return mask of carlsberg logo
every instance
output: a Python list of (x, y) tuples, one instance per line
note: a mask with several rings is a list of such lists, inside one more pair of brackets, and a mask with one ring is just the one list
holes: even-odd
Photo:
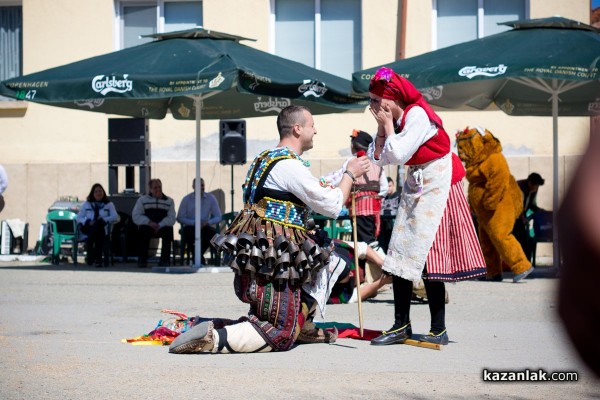
[(259, 96), (254, 104), (255, 111), (264, 113), (271, 112), (280, 112), (284, 108), (292, 104), (289, 98), (276, 98), (269, 97), (268, 100), (264, 100)]
[(94, 77), (92, 81), (92, 88), (94, 91), (105, 95), (110, 92), (123, 93), (127, 92), (132, 90), (133, 85), (133, 81), (127, 79), (128, 74), (124, 74), (122, 79), (118, 79), (114, 76), (110, 77), (103, 75), (99, 75)]
[(476, 76), (485, 76), (492, 77), (506, 73), (507, 68), (504, 64), (500, 64), (500, 65), (492, 67), (484, 67), (470, 66), (466, 66), (458, 71), (459, 76), (465, 76), (470, 79)]

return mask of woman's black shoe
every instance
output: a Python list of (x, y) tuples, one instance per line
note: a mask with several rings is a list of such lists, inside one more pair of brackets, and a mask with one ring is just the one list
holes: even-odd
[(393, 330), (387, 331), (383, 331), (383, 334), (380, 336), (371, 340), (371, 345), (386, 345), (398, 343), (404, 343), (408, 339), (412, 337), (412, 330), (410, 322), (409, 323), (400, 328)]
[(446, 329), (444, 331), (436, 335), (431, 332), (426, 336), (421, 336), (421, 341), (437, 344), (443, 345), (447, 345), (449, 341), (449, 340)]

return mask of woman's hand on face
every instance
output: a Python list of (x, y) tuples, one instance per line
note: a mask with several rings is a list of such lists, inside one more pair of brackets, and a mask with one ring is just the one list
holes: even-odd
[(393, 119), (392, 112), (388, 104), (383, 104), (377, 108), (377, 110), (371, 107), (370, 110), (373, 115), (379, 126), (385, 126), (389, 123), (393, 123)]

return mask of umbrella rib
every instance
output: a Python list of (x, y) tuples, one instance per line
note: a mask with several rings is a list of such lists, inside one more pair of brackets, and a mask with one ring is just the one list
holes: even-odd
[(200, 100), (204, 100), (215, 95), (224, 92), (222, 91), (211, 91), (211, 92), (195, 94), (190, 94), (185, 96), (192, 99), (193, 99), (197, 96), (200, 96)]
[(496, 98), (498, 95), (503, 89), (511, 78), (510, 78), (507, 80), (503, 81), (501, 85), (498, 89), (494, 94), (492, 98)]
[(585, 85), (587, 82), (583, 81), (563, 81), (563, 83), (560, 88), (559, 93), (563, 93), (581, 86)]
[[(550, 93), (554, 91), (546, 81), (541, 78), (536, 78), (537, 82), (530, 78), (516, 78), (512, 77), (508, 79), (522, 84), (530, 87)], [(557, 93), (563, 93), (584, 85), (588, 82), (582, 81), (569, 81), (564, 79), (560, 81), (560, 85), (557, 89)]]
[(512, 77), (508, 79), (517, 82), (523, 84), (526, 86), (549, 93), (552, 93), (552, 90), (548, 84), (542, 80), (538, 78), (538, 80), (536, 81), (530, 78), (516, 78)]

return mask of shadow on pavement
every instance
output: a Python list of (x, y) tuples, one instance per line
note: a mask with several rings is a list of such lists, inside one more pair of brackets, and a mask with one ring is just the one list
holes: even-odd
[(192, 273), (203, 272), (218, 273), (231, 272), (230, 267), (205, 266), (198, 268), (187, 266), (180, 266), (178, 265), (166, 267), (150, 264), (145, 268), (139, 268), (135, 262), (129, 263), (117, 263), (112, 266), (104, 267), (100, 267), (90, 266), (85, 263), (79, 263), (76, 265), (72, 263), (61, 263), (57, 265), (50, 263), (43, 262), (29, 263), (24, 262), (14, 263), (5, 262), (7, 263), (0, 263), (0, 269), (28, 270), (49, 271), (94, 271), (120, 272), (159, 273)]

